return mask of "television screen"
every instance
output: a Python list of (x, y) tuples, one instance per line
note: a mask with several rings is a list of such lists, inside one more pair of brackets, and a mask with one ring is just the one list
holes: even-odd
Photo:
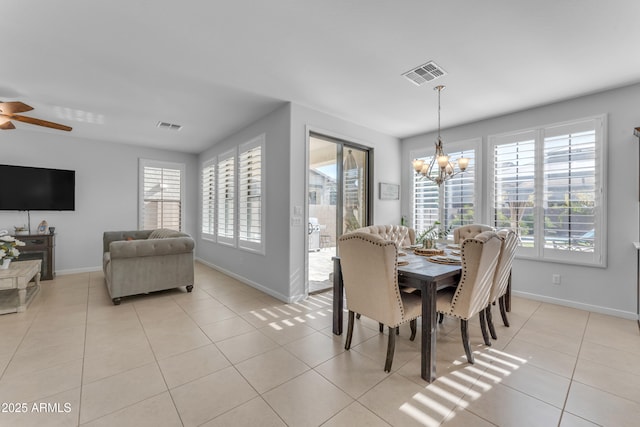
[(43, 210), (58, 211), (75, 210), (75, 171), (7, 165), (0, 165), (0, 176), (4, 177), (4, 182), (0, 187), (0, 210)]

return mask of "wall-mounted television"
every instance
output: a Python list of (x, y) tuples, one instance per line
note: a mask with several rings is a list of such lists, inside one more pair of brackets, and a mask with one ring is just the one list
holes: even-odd
[(0, 186), (0, 210), (45, 211), (75, 211), (75, 171), (10, 165), (0, 165), (0, 176), (3, 182)]

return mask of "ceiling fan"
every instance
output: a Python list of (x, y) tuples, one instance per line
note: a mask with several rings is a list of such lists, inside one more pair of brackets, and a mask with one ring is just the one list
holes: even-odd
[(68, 126), (31, 117), (16, 114), (19, 113), (23, 113), (34, 109), (30, 106), (21, 102), (0, 102), (0, 130), (6, 130), (15, 129), (15, 127), (11, 121), (11, 120), (15, 120), (30, 124), (42, 126), (65, 131), (70, 131), (73, 129)]

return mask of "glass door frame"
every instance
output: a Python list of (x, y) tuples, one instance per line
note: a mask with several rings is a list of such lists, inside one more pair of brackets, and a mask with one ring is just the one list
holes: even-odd
[[(336, 144), (336, 151), (337, 157), (336, 172), (338, 183), (341, 185), (336, 185), (337, 192), (336, 209), (336, 238), (340, 237), (344, 231), (344, 153), (350, 148), (363, 151), (366, 157), (366, 165), (365, 170), (367, 186), (365, 194), (367, 200), (365, 212), (365, 223), (360, 225), (363, 227), (373, 224), (374, 218), (374, 210), (373, 206), (375, 189), (373, 184), (374, 172), (374, 148), (363, 144), (351, 141), (347, 137), (335, 134), (329, 131), (307, 127), (306, 134), (306, 145), (305, 149), (306, 153), (305, 170), (305, 214), (304, 223), (309, 223), (309, 205), (308, 196), (309, 192), (310, 146), (310, 138), (313, 137), (319, 138)], [(305, 256), (305, 266), (304, 270), (305, 284), (305, 293), (308, 294), (309, 288), (309, 255), (307, 250)], [(309, 248), (309, 234), (304, 232), (305, 236), (304, 248)], [(336, 255), (338, 255), (337, 243), (336, 245)]]

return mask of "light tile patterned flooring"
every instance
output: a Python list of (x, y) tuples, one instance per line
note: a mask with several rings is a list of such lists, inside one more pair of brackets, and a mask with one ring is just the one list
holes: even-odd
[(387, 336), (377, 332), (377, 323), (362, 318), (356, 325), (352, 350), (343, 351), (344, 339), (331, 334), (331, 294), (320, 294), (298, 304), (285, 304), (198, 263), (194, 293), (176, 290), (124, 299), (120, 306), (112, 306), (100, 273), (69, 275), (43, 282), (41, 293), (25, 313), (0, 315), (0, 426), (316, 426), (460, 426), (637, 426), (640, 418), (640, 337), (636, 322), (514, 297), (510, 328), (503, 327), (496, 309), (498, 339), (491, 348), (483, 346), (477, 322), (470, 327), (476, 358), (475, 365), (466, 364), (457, 321), (448, 318), (438, 329), (438, 380), (429, 386), (420, 379), (418, 341), (408, 341), (408, 326), (401, 329), (391, 374), (383, 372)]

